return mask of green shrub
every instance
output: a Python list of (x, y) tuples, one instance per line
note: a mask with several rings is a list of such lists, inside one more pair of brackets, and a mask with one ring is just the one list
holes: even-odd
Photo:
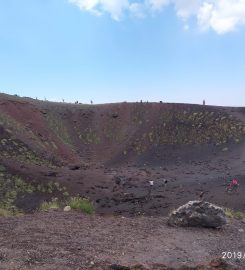
[(9, 210), (2, 208), (0, 208), (0, 216), (4, 217), (11, 216), (12, 216), (12, 214)]
[(79, 197), (70, 197), (64, 202), (65, 201), (60, 201), (56, 198), (52, 199), (53, 200), (49, 202), (45, 201), (40, 205), (40, 210), (46, 211), (45, 210), (62, 208), (62, 207), (66, 206), (66, 205), (71, 207), (71, 209), (76, 209), (88, 214), (91, 214), (95, 212), (94, 204), (87, 199)]
[(49, 202), (44, 201), (42, 204), (41, 202), (40, 209), (41, 210), (43, 211), (51, 209), (56, 209), (60, 208), (60, 204), (57, 200), (53, 200)]
[(64, 193), (63, 191), (63, 195), (64, 197), (68, 197), (69, 195), (69, 194), (66, 190)]
[(95, 209), (93, 203), (88, 200), (89, 199), (78, 197), (72, 197), (65, 203), (68, 205), (73, 209), (81, 210), (83, 212), (89, 214), (91, 214), (95, 212)]
[(0, 172), (5, 172), (6, 170), (6, 168), (2, 165), (0, 165)]
[(243, 212), (239, 211), (235, 211), (231, 209), (227, 208), (225, 210), (225, 214), (227, 218), (237, 219), (241, 219), (245, 218), (245, 214)]

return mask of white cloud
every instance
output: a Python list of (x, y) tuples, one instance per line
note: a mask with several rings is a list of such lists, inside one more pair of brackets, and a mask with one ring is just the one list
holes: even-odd
[(109, 0), (101, 0), (101, 5), (103, 9), (111, 14), (112, 18), (116, 20), (120, 20), (123, 14), (124, 10), (128, 9), (129, 5), (128, 0), (119, 0), (115, 1)]
[(146, 5), (145, 7), (144, 3), (131, 3), (129, 7), (129, 11), (133, 16), (141, 18), (145, 17), (146, 13)]
[(67, 0), (71, 3), (75, 4), (82, 10), (88, 11), (98, 15), (105, 13), (109, 13), (113, 19), (118, 21), (122, 19), (125, 13), (129, 13), (133, 16), (138, 17), (144, 17), (153, 12), (161, 12), (167, 5), (173, 5), (176, 11), (177, 16), (181, 18), (184, 22), (184, 25), (188, 25), (187, 21), (192, 17), (196, 18), (199, 28), (203, 31), (210, 29), (212, 29), (219, 34), (224, 34), (224, 33), (236, 30), (240, 25), (245, 25), (245, 0), (140, 0), (142, 1), (136, 0)]
[(129, 4), (128, 0), (70, 0), (68, 1), (76, 5), (82, 10), (86, 10), (94, 13), (95, 14), (100, 15), (105, 12), (109, 13), (113, 19), (118, 21), (122, 18), (124, 11), (128, 9), (129, 8)]
[(171, 0), (146, 0), (145, 3), (148, 7), (149, 6), (150, 9), (154, 11), (161, 11), (163, 8), (171, 3)]
[(68, 1), (76, 5), (81, 9), (89, 10), (93, 10), (98, 4), (101, 1), (97, 0), (70, 0)]
[(189, 17), (194, 15), (197, 14), (198, 10), (200, 7), (202, 1), (200, 0), (175, 0), (172, 2), (174, 2), (177, 15), (183, 19), (185, 20), (189, 18)]
[(221, 0), (217, 1), (204, 1), (201, 6), (198, 12), (197, 17), (198, 23), (201, 29), (204, 30), (211, 28), (220, 34), (236, 30), (238, 26), (245, 24), (245, 0)]

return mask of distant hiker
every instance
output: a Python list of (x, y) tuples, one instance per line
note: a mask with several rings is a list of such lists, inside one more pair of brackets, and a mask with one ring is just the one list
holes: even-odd
[(117, 176), (113, 178), (114, 182), (113, 191), (112, 189), (113, 192), (118, 191), (121, 187), (122, 182), (122, 178), (119, 176)]
[(233, 191), (237, 192), (238, 191), (238, 187), (240, 186), (237, 179), (234, 178), (230, 184), (227, 190), (229, 192), (233, 192)]
[(91, 100), (90, 102), (92, 106), (93, 102), (93, 101)]
[(63, 104), (64, 103), (64, 99), (62, 99)]
[(202, 201), (205, 193), (205, 191), (202, 191), (199, 195), (199, 200)]
[(203, 105), (205, 105), (205, 100), (203, 100)]
[(165, 191), (168, 181), (167, 179), (162, 179), (165, 181), (163, 183), (164, 187), (164, 191)]
[(149, 185), (148, 190), (147, 199), (150, 199), (151, 198), (151, 194), (153, 189), (154, 183), (154, 181), (149, 181)]

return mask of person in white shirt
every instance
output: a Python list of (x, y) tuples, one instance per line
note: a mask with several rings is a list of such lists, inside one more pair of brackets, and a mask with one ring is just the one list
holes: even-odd
[(151, 194), (153, 189), (154, 183), (154, 181), (149, 181), (149, 185), (147, 198), (150, 199), (151, 198)]

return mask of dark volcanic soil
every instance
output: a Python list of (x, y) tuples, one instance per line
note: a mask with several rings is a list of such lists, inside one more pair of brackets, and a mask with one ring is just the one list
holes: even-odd
[[(197, 199), (201, 192), (205, 191), (204, 199), (237, 210), (245, 211), (245, 176), (244, 172), (245, 158), (245, 108), (237, 108), (193, 105), (187, 104), (147, 103), (127, 103), (96, 105), (71, 104), (47, 102), (5, 95), (0, 95), (0, 149), (1, 153), (0, 162), (5, 168), (0, 177), (8, 178), (5, 172), (22, 179), (33, 184), (35, 188), (39, 185), (46, 185), (50, 182), (56, 182), (66, 187), (71, 195), (77, 194), (91, 198), (95, 203), (98, 213), (104, 214), (145, 215), (165, 215), (172, 209), (190, 200)], [(17, 207), (28, 212), (35, 210), (42, 201), (62, 196), (57, 192), (50, 193), (37, 191), (32, 194), (19, 194), (16, 199)], [(234, 194), (226, 194), (226, 188), (233, 177), (237, 177), (240, 183), (239, 193)], [(154, 180), (154, 185), (151, 198), (147, 198), (149, 180)], [(164, 179), (169, 181), (164, 188)], [(74, 171), (74, 165), (78, 165)]]
[[(193, 266), (214, 258), (222, 256), (222, 252), (236, 252), (241, 251), (245, 254), (245, 223), (240, 221), (231, 221), (221, 230), (190, 228), (174, 228), (166, 226), (166, 217), (139, 217), (135, 218), (113, 217), (102, 217), (97, 215), (89, 216), (83, 215), (77, 212), (62, 212), (53, 210), (47, 213), (40, 213), (16, 218), (0, 218), (0, 269), (5, 270), (22, 269), (55, 270), (102, 269), (107, 270), (109, 265), (116, 264), (127, 266), (141, 264), (150, 269), (153, 264), (166, 265), (170, 267)], [(226, 260), (238, 266), (237, 270), (245, 268), (245, 258), (241, 260)]]
[[(165, 216), (173, 209), (191, 200), (198, 199), (201, 192), (205, 192), (204, 199), (221, 206), (245, 212), (245, 108), (239, 108), (160, 103), (126, 103), (98, 105), (72, 104), (47, 102), (0, 94), (0, 208), (35, 214), (22, 217), (0, 218), (0, 269), (105, 269), (111, 263), (130, 265), (141, 263), (150, 268), (154, 263), (166, 264), (170, 266), (192, 265), (221, 256), (222, 251), (245, 252), (244, 239), (244, 222), (232, 221), (223, 230), (183, 229), (167, 228)], [(86, 197), (93, 201), (97, 214), (91, 217), (72, 212), (66, 213), (59, 212), (35, 213), (43, 201), (50, 201), (55, 198), (63, 200), (68, 196), (75, 195)], [(240, 186), (237, 193), (227, 193), (226, 188), (234, 176), (239, 180)], [(150, 196), (147, 196), (150, 180), (155, 182)], [(234, 262), (243, 269), (244, 261)]]

